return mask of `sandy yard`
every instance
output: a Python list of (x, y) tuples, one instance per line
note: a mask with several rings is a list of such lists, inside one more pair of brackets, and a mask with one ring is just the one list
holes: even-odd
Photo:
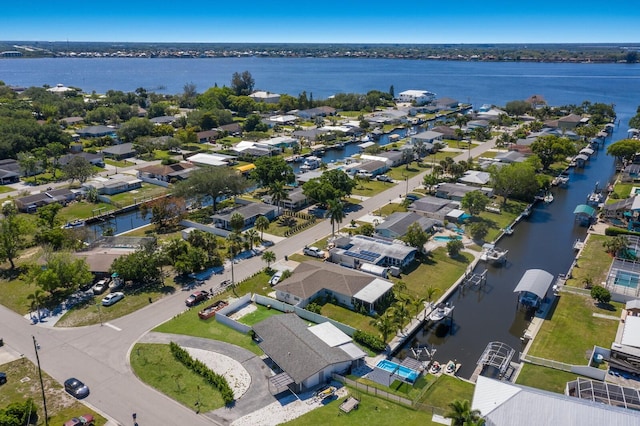
[(215, 372), (225, 377), (233, 391), (236, 399), (241, 398), (248, 389), (251, 383), (251, 377), (245, 368), (237, 361), (224, 355), (214, 352), (193, 348), (185, 347), (184, 349), (195, 359), (202, 361), (208, 367)]
[(257, 310), (257, 306), (253, 303), (248, 303), (247, 305), (229, 315), (229, 319), (230, 318), (237, 321), (238, 320), (244, 316), (249, 314)]

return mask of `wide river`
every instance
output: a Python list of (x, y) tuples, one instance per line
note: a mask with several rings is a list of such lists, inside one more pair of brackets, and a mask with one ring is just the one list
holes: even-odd
[[(243, 58), (208, 59), (80, 59), (59, 58), (55, 59), (0, 59), (0, 80), (11, 86), (37, 86), (61, 84), (77, 87), (86, 92), (104, 93), (108, 90), (133, 91), (140, 87), (160, 93), (174, 94), (181, 93), (185, 84), (194, 83), (199, 93), (215, 85), (229, 85), (234, 72), (249, 71), (255, 80), (256, 89), (296, 96), (304, 91), (315, 99), (326, 98), (337, 93), (365, 93), (370, 90), (388, 91), (392, 85), (396, 94), (407, 89), (425, 89), (435, 92), (438, 97), (448, 97), (473, 104), (476, 108), (483, 104), (503, 105), (508, 101), (526, 98), (535, 94), (543, 96), (550, 105), (580, 104), (585, 101), (614, 104), (619, 120), (613, 135), (606, 143), (625, 138), (629, 120), (640, 104), (640, 64), (579, 64), (462, 62), (372, 59), (335, 59), (309, 58), (303, 59)], [(572, 246), (575, 239), (584, 237), (585, 229), (574, 225), (573, 208), (584, 201), (597, 181), (603, 186), (613, 175), (613, 160), (600, 150), (584, 170), (572, 171), (568, 189), (555, 189), (554, 203), (537, 207), (530, 219), (517, 225), (513, 235), (502, 240), (500, 246), (509, 250), (509, 261), (504, 268), (489, 268), (487, 285), (482, 289), (454, 293), (450, 299), (455, 306), (453, 333), (444, 338), (419, 332), (417, 336), (421, 343), (428, 343), (438, 349), (434, 357), (442, 363), (453, 358), (462, 363), (461, 376), (469, 377), (487, 343), (499, 340), (520, 351), (520, 339), (526, 326), (523, 314), (516, 310), (516, 298), (512, 291), (524, 272), (531, 268), (542, 268), (555, 275), (567, 272), (574, 255)], [(138, 226), (138, 219), (134, 215), (118, 221), (125, 225)]]

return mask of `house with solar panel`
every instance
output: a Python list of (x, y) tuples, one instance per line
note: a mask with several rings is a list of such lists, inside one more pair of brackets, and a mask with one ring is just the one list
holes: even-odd
[(408, 266), (415, 258), (417, 252), (416, 248), (407, 245), (403, 243), (389, 241), (384, 239), (368, 237), (363, 235), (354, 235), (356, 236), (342, 237), (338, 238), (333, 241), (334, 247), (329, 249), (329, 260), (334, 263), (356, 269), (360, 269), (363, 264), (370, 264), (385, 267), (396, 267), (401, 269)]

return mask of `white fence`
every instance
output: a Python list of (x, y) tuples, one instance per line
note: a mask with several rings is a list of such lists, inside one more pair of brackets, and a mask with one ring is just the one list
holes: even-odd
[(180, 222), (180, 225), (189, 228), (193, 228), (216, 235), (221, 237), (226, 238), (231, 232), (221, 228), (218, 228), (214, 226), (206, 225), (188, 220), (185, 219)]
[(243, 324), (228, 317), (227, 315), (234, 312), (251, 301), (251, 293), (248, 293), (237, 300), (233, 303), (223, 308), (217, 312), (215, 317), (216, 321), (228, 326), (239, 332), (246, 334), (251, 330), (250, 326)]

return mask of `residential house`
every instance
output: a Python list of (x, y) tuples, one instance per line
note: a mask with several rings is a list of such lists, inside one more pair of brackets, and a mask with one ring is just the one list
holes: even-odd
[[(287, 192), (287, 199), (280, 201), (280, 207), (284, 209), (296, 211), (303, 208), (309, 204), (309, 200), (305, 194), (304, 194), (301, 185)], [(264, 202), (269, 204), (273, 204), (271, 195), (267, 195), (262, 198)]]
[(256, 102), (261, 102), (271, 104), (276, 104), (280, 102), (280, 95), (275, 93), (271, 93), (266, 91), (255, 91), (248, 96)]
[(578, 125), (588, 122), (588, 118), (584, 118), (578, 115), (574, 114), (569, 114), (569, 115), (562, 117), (558, 119), (558, 128), (561, 129), (567, 130), (571, 129), (575, 129)]
[(444, 139), (452, 140), (456, 140), (461, 139), (461, 136), (458, 136), (454, 128), (448, 126), (440, 125), (441, 126), (436, 126), (431, 129), (431, 130), (442, 134)]
[(137, 178), (137, 177), (125, 174), (117, 174), (106, 177), (98, 176), (82, 184), (82, 186), (85, 190), (94, 189), (101, 195), (112, 195), (129, 191), (141, 188), (142, 184), (142, 180)]
[(469, 170), (458, 180), (461, 182), (473, 186), (480, 186), (478, 187), (486, 186), (491, 180), (491, 174), (487, 172), (474, 170)]
[(484, 187), (480, 188), (476, 187), (457, 183), (440, 183), (436, 191), (436, 197), (449, 199), (457, 201), (461, 201), (464, 196), (469, 192), (480, 190), (486, 195), (490, 197), (493, 196), (493, 189)]
[(351, 237), (343, 237), (337, 238), (334, 242), (334, 248), (329, 249), (330, 261), (345, 266), (357, 269), (362, 264), (367, 263), (375, 265), (388, 267), (393, 266), (401, 268), (407, 267), (415, 258), (417, 250), (413, 247), (398, 243), (360, 235), (356, 235)]
[(267, 217), (269, 220), (273, 220), (277, 215), (277, 207), (266, 203), (250, 202), (250, 203), (229, 211), (216, 213), (212, 217), (215, 227), (224, 229), (229, 231), (233, 230), (230, 223), (231, 219), (234, 214), (241, 214), (244, 218), (244, 223), (243, 230), (252, 227), (258, 217), (263, 216)]
[(109, 136), (113, 138), (117, 138), (116, 131), (114, 128), (102, 125), (92, 126), (83, 127), (75, 132), (81, 137), (90, 138), (95, 138), (100, 137)]
[(459, 104), (460, 104), (458, 100), (447, 97), (442, 97), (444, 98), (440, 98), (435, 101), (436, 106), (441, 110), (454, 110), (458, 108)]
[(303, 308), (319, 297), (334, 297), (338, 304), (355, 310), (362, 306), (369, 312), (373, 312), (378, 306), (383, 306), (393, 287), (392, 282), (349, 268), (326, 262), (308, 261), (301, 263), (290, 277), (277, 284), (274, 288), (278, 300)]
[(242, 128), (240, 124), (236, 122), (228, 124), (224, 125), (223, 125), (219, 127), (220, 130), (232, 136), (241, 136), (242, 134)]
[(450, 219), (449, 215), (454, 213), (459, 207), (459, 203), (445, 198), (440, 198), (432, 196), (425, 196), (415, 201), (409, 205), (408, 210), (422, 216), (442, 222)]
[(429, 218), (414, 212), (395, 212), (390, 215), (380, 224), (375, 227), (375, 234), (376, 236), (388, 239), (398, 239), (403, 237), (407, 232), (410, 225), (417, 224), (423, 232), (431, 233), (436, 226), (442, 226), (442, 221)]
[(273, 115), (262, 121), (270, 127), (270, 128), (276, 125), (290, 125), (295, 123), (299, 118), (294, 115), (289, 114), (285, 115)]
[(398, 100), (401, 102), (405, 102), (412, 103), (416, 105), (423, 105), (429, 103), (435, 99), (435, 94), (429, 91), (423, 90), (407, 90), (402, 92), (398, 96)]
[(75, 200), (77, 196), (77, 194), (66, 188), (48, 190), (44, 192), (33, 194), (15, 199), (15, 203), (18, 210), (25, 212), (33, 213), (40, 207), (54, 203), (58, 203), (64, 206), (69, 202)]
[(522, 162), (526, 160), (526, 156), (521, 153), (517, 151), (510, 151), (498, 153), (495, 157), (496, 160), (500, 162), (509, 164), (514, 163), (518, 163)]
[[(576, 397), (515, 384), (504, 380), (498, 380), (478, 375), (471, 406), (472, 410), (479, 410), (487, 425), (504, 426), (508, 425), (529, 426), (537, 426), (541, 424), (574, 426), (607, 424), (619, 426), (630, 426), (637, 425), (640, 419), (637, 411), (614, 406), (601, 402), (600, 398), (594, 401), (582, 399)], [(611, 394), (606, 390), (594, 394), (593, 389), (589, 393), (594, 398), (598, 395), (604, 396)], [(624, 392), (618, 392), (621, 396)]]
[(387, 163), (392, 167), (396, 167), (404, 164), (404, 158), (403, 153), (399, 150), (389, 150), (391, 151), (386, 151), (376, 154), (376, 156), (385, 159)]
[(58, 163), (60, 166), (64, 166), (68, 164), (74, 158), (79, 157), (83, 158), (89, 162), (89, 163), (98, 167), (105, 167), (103, 156), (101, 154), (86, 152), (75, 153), (67, 154), (59, 158)]
[(138, 176), (139, 178), (149, 182), (158, 181), (170, 183), (175, 180), (183, 180), (187, 178), (192, 171), (197, 168), (192, 163), (186, 162), (181, 162), (167, 165), (160, 164), (143, 167), (138, 169)]
[(271, 146), (267, 144), (257, 142), (247, 141), (241, 141), (234, 145), (231, 150), (237, 153), (241, 157), (260, 157), (271, 156), (275, 153), (279, 153), (280, 150)]
[(80, 123), (84, 121), (85, 120), (81, 117), (76, 116), (72, 117), (66, 117), (61, 119), (62, 123), (66, 126), (75, 125)]
[(276, 148), (281, 151), (287, 148), (291, 148), (293, 146), (299, 144), (296, 138), (285, 136), (280, 136), (278, 137), (272, 137), (274, 138), (260, 140), (258, 143), (261, 145), (266, 145), (272, 148)]
[(236, 161), (236, 156), (227, 155), (223, 154), (211, 153), (198, 153), (193, 155), (186, 158), (187, 161), (195, 165), (200, 166), (211, 166), (216, 167), (233, 165)]
[(19, 163), (15, 160), (11, 159), (4, 159), (0, 161), (0, 184), (4, 184), (15, 183), (19, 182), (21, 174)]
[(332, 325), (328, 326), (324, 323), (309, 327), (306, 321), (302, 320), (294, 313), (272, 316), (252, 326), (259, 346), (281, 372), (269, 378), (269, 387), (273, 395), (286, 391), (297, 393), (308, 391), (330, 380), (333, 373), (346, 374), (350, 369), (361, 365), (366, 354), (351, 342), (351, 339)]
[(433, 144), (436, 142), (442, 141), (444, 136), (442, 133), (434, 131), (424, 131), (412, 136), (410, 140), (412, 144), (421, 143), (426, 143)]
[(124, 144), (114, 145), (107, 147), (102, 150), (104, 157), (110, 158), (116, 160), (121, 160), (133, 157), (136, 155), (136, 150), (133, 145), (133, 143), (122, 143)]
[(481, 128), (486, 129), (490, 125), (489, 121), (485, 120), (471, 120), (466, 123), (466, 126), (467, 130), (472, 130), (476, 128)]
[(58, 95), (62, 95), (70, 91), (76, 90), (69, 87), (64, 86), (63, 84), (59, 83), (54, 87), (48, 88), (47, 91)]
[(384, 174), (389, 169), (389, 165), (384, 161), (374, 161), (367, 160), (357, 163), (353, 163), (345, 167), (345, 172), (349, 174), (363, 176), (374, 177), (380, 174)]
[(310, 142), (314, 142), (318, 140), (320, 136), (330, 133), (330, 131), (326, 129), (318, 128), (312, 128), (314, 129), (295, 130), (291, 135), (296, 138), (300, 141), (301, 145), (303, 141)]
[(313, 119), (316, 117), (323, 117), (335, 115), (337, 111), (335, 108), (327, 106), (318, 107), (305, 110), (301, 110), (297, 112), (298, 117), (305, 119)]
[(208, 130), (195, 133), (199, 143), (208, 143), (215, 142), (216, 140), (219, 136), (221, 132), (219, 130), (213, 129), (212, 130)]
[(156, 125), (171, 125), (177, 120), (177, 116), (160, 116), (158, 117), (149, 118), (151, 122)]

